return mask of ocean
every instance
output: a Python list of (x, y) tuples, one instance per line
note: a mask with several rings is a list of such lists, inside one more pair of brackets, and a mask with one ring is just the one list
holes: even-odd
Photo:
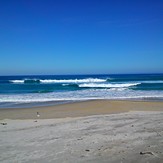
[(26, 76), (0, 76), (0, 108), (28, 107), (40, 106), (53, 105), (63, 103), (78, 101), (98, 99), (131, 100), (163, 100), (163, 74), (134, 74), (108, 75), (48, 75)]

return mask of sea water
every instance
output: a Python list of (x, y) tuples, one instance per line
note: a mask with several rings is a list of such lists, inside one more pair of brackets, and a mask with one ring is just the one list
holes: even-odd
[(0, 108), (19, 107), (23, 107), (49, 105), (85, 100), (98, 99), (115, 99), (122, 100), (126, 99), (143, 100), (163, 100), (163, 74), (134, 74), (108, 75), (104, 75), (49, 75), (39, 76), (41, 75), (33, 76), (0, 76)]

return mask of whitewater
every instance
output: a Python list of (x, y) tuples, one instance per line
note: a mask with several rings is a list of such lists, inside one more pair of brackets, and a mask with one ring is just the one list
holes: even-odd
[(0, 108), (17, 106), (21, 104), (21, 107), (24, 103), (25, 105), (30, 104), (45, 105), (51, 103), (60, 103), (77, 101), (82, 100), (105, 99), (115, 99), (128, 100), (132, 99), (137, 100), (163, 100), (163, 74), (132, 74), (130, 75), (63, 75), (37, 76), (0, 76)]

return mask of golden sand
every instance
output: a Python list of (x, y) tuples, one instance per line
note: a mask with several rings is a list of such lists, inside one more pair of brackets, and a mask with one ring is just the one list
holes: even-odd
[[(67, 104), (63, 104), (55, 106), (40, 107), (30, 108), (22, 108), (14, 109), (16, 108), (8, 109), (0, 109), (0, 119), (37, 119), (35, 118), (46, 119), (60, 118), (71, 117), (80, 117), (93, 115), (97, 115), (108, 114), (124, 112), (133, 111), (163, 111), (163, 102), (143, 101), (124, 101), (104, 100), (91, 100), (93, 101), (74, 102), (76, 103)], [(39, 112), (40, 116), (41, 117), (37, 117), (37, 112)]]

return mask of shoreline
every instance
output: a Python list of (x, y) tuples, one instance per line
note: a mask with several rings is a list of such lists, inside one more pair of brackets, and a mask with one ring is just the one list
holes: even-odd
[(8, 108), (0, 109), (0, 120), (7, 119), (36, 119), (37, 117), (36, 113), (39, 112), (40, 116), (39, 119), (50, 119), (57, 118), (78, 117), (82, 117), (94, 115), (112, 114), (124, 112), (135, 111), (163, 111), (163, 102), (161, 101), (150, 101), (130, 100), (90, 100), (86, 101), (82, 101), (70, 103), (62, 104), (51, 106), (32, 107), (26, 108)]
[(163, 102), (163, 98), (127, 98), (121, 99), (122, 98), (118, 99), (88, 99), (72, 100), (65, 100), (51, 101), (35, 102), (18, 103), (10, 102), (1, 102), (0, 105), (0, 109), (21, 109), (30, 108), (47, 107), (56, 106), (64, 104), (69, 104), (81, 102), (94, 101), (100, 101), (98, 100), (103, 101), (127, 101), (144, 102)]

